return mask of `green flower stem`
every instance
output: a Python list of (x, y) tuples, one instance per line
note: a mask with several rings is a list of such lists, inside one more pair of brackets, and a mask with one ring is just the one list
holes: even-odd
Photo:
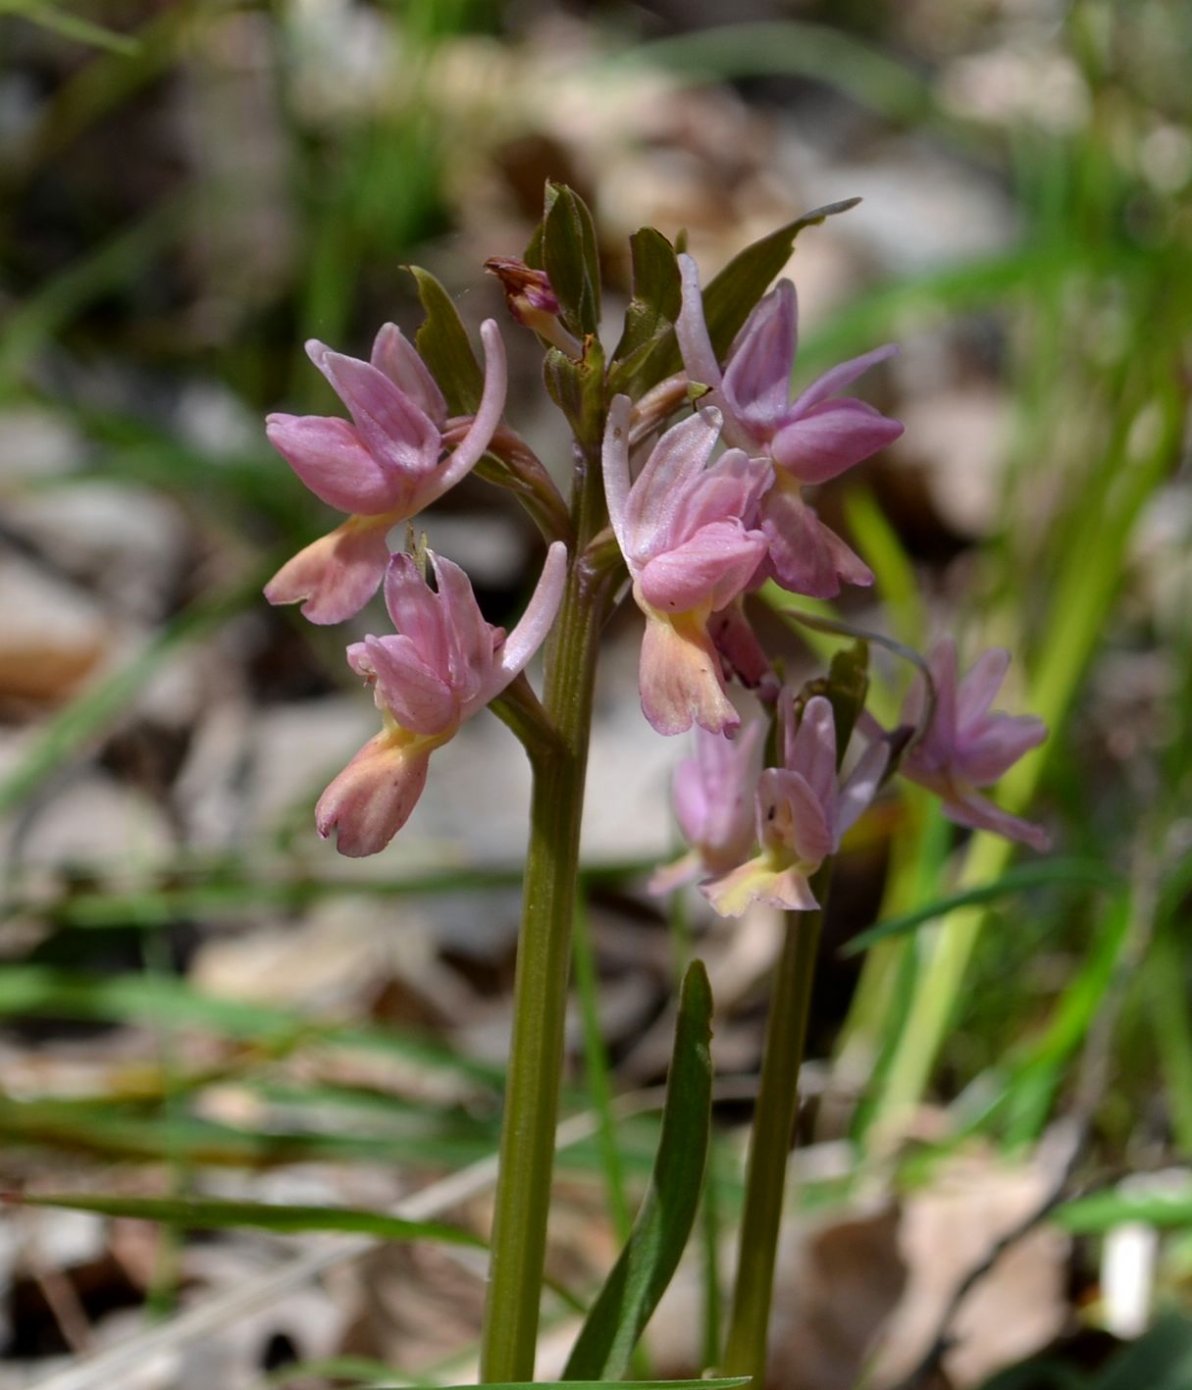
[[(773, 985), (748, 1165), (737, 1273), (723, 1369), (726, 1375), (752, 1375), (755, 1386), (764, 1384), (774, 1273), (792, 1132), (798, 1107), (798, 1080), (808, 1025), (813, 977), (823, 913), (787, 913), (785, 938)], [(826, 874), (821, 873), (812, 884), (822, 904), (826, 887)]]
[(575, 550), (558, 619), (548, 646), (543, 705), (557, 738), (532, 747), (533, 784), (531, 820), (514, 991), (513, 1027), (495, 1201), (489, 1283), (482, 1342), (481, 1381), (516, 1382), (533, 1379), (561, 1074), (573, 915), (577, 894), (580, 832), (598, 644), (616, 568), (594, 569), (585, 558), (585, 548), (606, 521), (599, 465), (604, 406), (594, 390), (577, 434)]

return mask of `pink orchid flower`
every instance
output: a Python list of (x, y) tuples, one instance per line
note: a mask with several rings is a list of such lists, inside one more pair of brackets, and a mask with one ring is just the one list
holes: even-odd
[(776, 484), (762, 502), (760, 524), (769, 544), (768, 564), (761, 577), (773, 577), (786, 590), (824, 599), (838, 595), (842, 583), (869, 585), (874, 581), (871, 571), (802, 499), (802, 487), (829, 481), (900, 437), (904, 427), (858, 399), (835, 394), (897, 351), (893, 344), (881, 347), (829, 370), (792, 401), (790, 383), (797, 343), (797, 305), (794, 285), (785, 279), (759, 302), (731, 346), (723, 372), (715, 356), (704, 318), (697, 266), (690, 256), (681, 254), (682, 308), (675, 328), (688, 378), (711, 388), (707, 400), (724, 411), (724, 439), (752, 456), (767, 455), (775, 464)]
[(732, 732), (740, 719), (726, 694), (719, 656), (708, 629), (710, 616), (740, 596), (766, 553), (766, 539), (754, 525), (759, 499), (772, 482), (772, 472), (766, 460), (750, 461), (741, 450), (730, 450), (708, 467), (720, 430), (720, 412), (705, 409), (662, 434), (637, 479), (631, 482), (629, 454), (630, 400), (618, 395), (610, 407), (603, 452), (605, 491), (611, 523), (632, 578), (634, 598), (646, 617), (639, 680), (643, 711), (654, 728), (662, 734), (682, 733), (696, 723), (712, 733)]
[[(1011, 659), (1004, 649), (988, 649), (959, 681), (955, 642), (944, 638), (933, 649), (928, 662), (935, 690), (935, 706), (927, 728), (902, 761), (901, 772), (941, 797), (945, 816), (961, 825), (998, 834), (1045, 852), (1050, 839), (1043, 827), (1011, 815), (977, 791), (993, 784), (1028, 751), (1042, 744), (1048, 733), (1043, 721), (1031, 716), (1013, 716), (990, 711)], [(902, 723), (917, 726), (925, 715), (926, 681), (920, 676), (908, 695), (902, 714)]]
[(735, 740), (696, 727), (694, 755), (680, 762), (673, 779), (673, 803), (681, 831), (692, 849), (673, 863), (658, 870), (650, 879), (649, 892), (660, 895), (705, 875), (721, 874), (743, 862), (754, 844), (754, 797), (760, 774), (765, 723), (757, 719), (746, 726)]
[(561, 600), (566, 577), (567, 548), (558, 541), (550, 547), (540, 580), (520, 622), (508, 635), (483, 619), (466, 573), (451, 561), (430, 554), (437, 587), (432, 590), (409, 555), (392, 556), (384, 581), (385, 601), (398, 635), (367, 638), (348, 647), (348, 664), (371, 684), (385, 727), (354, 756), (323, 793), (316, 807), (316, 827), (323, 838), (336, 831), (339, 852), (355, 858), (379, 852), (405, 824), (424, 787), (431, 753), (452, 738), (463, 722), (499, 695), (519, 674), (548, 634)]
[(783, 730), (783, 767), (765, 769), (757, 782), (756, 823), (760, 854), (702, 885), (702, 891), (719, 915), (738, 917), (755, 901), (788, 910), (810, 911), (818, 906), (809, 879), (839, 846), (842, 836), (872, 801), (889, 757), (885, 742), (872, 743), (843, 784), (837, 774), (834, 714), (829, 700), (818, 695), (808, 701), (798, 726), (794, 727), (793, 702), (787, 690), (779, 701)]
[(345, 356), (312, 339), (306, 350), (348, 408), (353, 422), (336, 417), (269, 415), (266, 430), (269, 439), (311, 491), (329, 506), (350, 514), (348, 521), (302, 550), (275, 575), (264, 591), (271, 604), (303, 602), (302, 614), (312, 622), (330, 625), (354, 615), (374, 595), (385, 574), (389, 558), (387, 531), (432, 504), (471, 470), (489, 445), (504, 408), (507, 378), (504, 349), (495, 321), (488, 320), (480, 327), (486, 358), (483, 396), (473, 421), (452, 452), (443, 459), (447, 408), (440, 390), (419, 355), (394, 324), (385, 324), (376, 336), (369, 363)]

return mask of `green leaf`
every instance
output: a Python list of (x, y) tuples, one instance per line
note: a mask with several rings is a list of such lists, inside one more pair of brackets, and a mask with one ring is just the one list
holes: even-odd
[(1102, 1375), (1094, 1381), (1091, 1390), (1186, 1390), (1192, 1382), (1192, 1319), (1179, 1314), (1169, 1314), (1160, 1318), (1144, 1336), (1115, 1355)]
[(661, 361), (668, 345), (673, 346), (673, 327), (681, 307), (681, 286), (675, 249), (661, 233), (652, 228), (642, 228), (630, 237), (632, 264), (632, 296), (626, 312), (622, 336), (613, 355), (614, 366), (610, 376), (610, 391), (638, 396), (658, 379), (650, 370), (654, 359)]
[(798, 234), (807, 227), (821, 224), (829, 217), (849, 210), (861, 201), (855, 197), (819, 208), (789, 223), (744, 249), (707, 285), (703, 295), (705, 320), (713, 347), (718, 358), (722, 359), (752, 310), (789, 259)]
[(426, 317), (415, 335), (415, 346), (441, 390), (452, 414), (473, 414), (478, 408), (483, 390), (484, 375), (460, 316), (448, 292), (430, 272), (415, 266), (410, 267)]
[(1061, 883), (1115, 890), (1124, 887), (1122, 877), (1099, 861), (1066, 859), (1056, 859), (1012, 869), (992, 881), (937, 899), (921, 908), (890, 918), (853, 938), (841, 948), (841, 955), (848, 956), (861, 953), (881, 941), (911, 932), (920, 926), (960, 908), (987, 903), (1027, 889)]
[(697, 1213), (709, 1141), (712, 1074), (710, 1051), (712, 1000), (706, 971), (702, 963), (695, 960), (684, 974), (659, 1147), (652, 1178), (629, 1239), (588, 1314), (563, 1373), (569, 1383), (597, 1377), (617, 1378), (624, 1374), (637, 1341), (674, 1274)]
[(136, 38), (119, 33), (86, 20), (45, 0), (0, 0), (0, 15), (14, 14), (53, 31), (70, 40), (107, 50), (125, 56), (139, 52), (140, 44)]
[[(616, 1379), (516, 1382), (485, 1382), (485, 1390), (565, 1390), (615, 1390), (655, 1390), (736, 1390), (749, 1384), (750, 1376), (682, 1380), (643, 1380), (627, 1381)], [(475, 1386), (444, 1386), (439, 1390), (475, 1390)], [(375, 1390), (386, 1390), (382, 1385)]]
[(595, 227), (589, 209), (574, 191), (565, 185), (548, 185), (548, 205), (542, 226), (541, 252), (544, 268), (560, 304), (560, 319), (567, 329), (581, 339), (597, 333), (599, 329), (601, 296), (599, 259)]
[(395, 1241), (425, 1240), (483, 1249), (487, 1244), (473, 1233), (445, 1223), (409, 1220), (359, 1208), (312, 1205), (292, 1205), (198, 1198), (147, 1198), (61, 1194), (5, 1194), (3, 1201), (16, 1206), (48, 1207), (95, 1213), (99, 1215), (170, 1223), (184, 1229), (218, 1229), (246, 1227), (283, 1233), (332, 1232), (363, 1234)]
[(1073, 1200), (1058, 1208), (1053, 1214), (1053, 1219), (1071, 1233), (1083, 1235), (1102, 1234), (1114, 1227), (1129, 1222), (1138, 1222), (1161, 1229), (1192, 1227), (1192, 1182), (1170, 1191), (1133, 1191), (1107, 1190)]

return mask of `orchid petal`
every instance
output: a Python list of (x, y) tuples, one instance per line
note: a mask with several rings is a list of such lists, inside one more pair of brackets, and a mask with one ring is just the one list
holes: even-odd
[(797, 332), (797, 305), (795, 287), (789, 280), (783, 280), (757, 304), (730, 349), (721, 389), (728, 409), (760, 439), (770, 439), (789, 409), (790, 378), (796, 350)]
[(675, 532), (676, 518), (681, 515), (688, 492), (702, 475), (717, 440), (721, 422), (720, 411), (705, 409), (672, 427), (659, 439), (627, 497), (625, 513), (625, 527), (629, 544), (624, 551), (632, 573), (658, 552), (667, 548), (672, 538), (686, 539)]
[(991, 648), (982, 653), (969, 671), (959, 683), (956, 702), (958, 728), (963, 729), (970, 727), (988, 713), (1009, 669), (1011, 658), (1009, 651), (1003, 648)]
[(394, 323), (385, 323), (377, 333), (370, 357), (370, 362), (416, 403), (441, 432), (446, 421), (448, 412), (444, 397), (424, 361)]
[(816, 379), (793, 403), (790, 409), (792, 416), (803, 413), (815, 405), (842, 390), (873, 367), (897, 354), (899, 348), (894, 344), (887, 344), (836, 366)]
[(725, 692), (716, 654), (702, 622), (693, 614), (677, 615), (673, 620), (648, 612), (640, 659), (639, 684), (644, 715), (656, 731), (667, 736), (684, 732), (695, 723), (712, 733), (732, 732), (739, 726), (740, 718)]
[(873, 802), (889, 761), (890, 748), (885, 742), (877, 742), (868, 747), (849, 776), (841, 787), (837, 803), (836, 832), (837, 843)]
[(348, 662), (357, 672), (375, 677), (379, 703), (390, 712), (400, 726), (417, 734), (437, 735), (457, 728), (460, 718), (460, 702), (454, 690), (428, 662), (412, 638), (401, 634), (379, 638), (370, 636), (348, 648)]
[(774, 856), (785, 850), (787, 858), (792, 856), (806, 869), (813, 872), (833, 850), (835, 838), (831, 813), (805, 778), (799, 773), (779, 768), (768, 768), (762, 773), (758, 783), (757, 802), (758, 839)]
[(861, 585), (873, 583), (872, 573), (834, 533), (820, 521), (814, 510), (803, 501), (796, 489), (775, 487), (762, 498), (760, 526), (769, 543), (769, 561), (777, 583), (787, 591), (818, 598), (833, 598), (840, 592), (842, 581)]
[(356, 614), (371, 598), (381, 584), (389, 559), (386, 537), (389, 523), (387, 519), (371, 524), (372, 519), (354, 517), (330, 533), (307, 546), (283, 566), (265, 587), (265, 597), (272, 604), (303, 602), (302, 616), (319, 625), (339, 623)]
[(954, 762), (957, 775), (963, 780), (979, 787), (989, 785), (996, 781), (1014, 764), (1028, 752), (1043, 743), (1047, 736), (1047, 729), (1042, 720), (1032, 716), (989, 716), (989, 724), (974, 737), (961, 732)]
[(627, 395), (616, 395), (610, 404), (602, 448), (602, 466), (605, 496), (611, 525), (622, 553), (628, 555), (628, 529), (627, 508), (631, 485), (629, 454), (629, 426), (632, 403)]
[(766, 539), (759, 531), (746, 531), (738, 521), (722, 521), (704, 527), (688, 540), (650, 560), (641, 568), (638, 583), (642, 595), (652, 607), (669, 612), (684, 612), (703, 605), (716, 609), (724, 607), (740, 594), (752, 576), (766, 551)]
[(837, 748), (834, 715), (831, 704), (825, 697), (816, 695), (807, 702), (797, 729), (789, 744), (789, 750), (785, 762), (788, 769), (804, 777), (831, 819), (835, 804), (837, 780)]
[(698, 268), (693, 258), (686, 254), (679, 254), (678, 259), (681, 277), (681, 309), (675, 327), (681, 355), (689, 380), (703, 384), (715, 390), (722, 385), (722, 375), (708, 332), (705, 320)]
[(315, 341), (307, 344), (308, 353), (349, 409), (362, 442), (378, 463), (404, 480), (406, 492), (410, 492), (421, 478), (436, 468), (441, 444), (440, 432), (428, 415), (385, 374), (370, 364), (334, 351)]
[(452, 561), (432, 553), (431, 558), (436, 579), (437, 599), (444, 617), (448, 651), (445, 675), (468, 712), (487, 702), (487, 698), (479, 698), (489, 681), (493, 668), (495, 647), (503, 635), (483, 618), (467, 574)]
[(810, 911), (819, 907), (805, 874), (795, 866), (774, 867), (764, 854), (702, 885), (700, 890), (720, 916), (739, 917), (755, 902), (790, 911)]
[(363, 857), (382, 850), (407, 821), (425, 785), (429, 760), (436, 743), (427, 740), (403, 741), (384, 731), (368, 742), (328, 786), (316, 805), (316, 826), (323, 839), (336, 832), (338, 852), (350, 857)]
[(828, 481), (876, 453), (901, 436), (904, 427), (863, 402), (848, 398), (824, 402), (801, 414), (780, 428), (771, 443), (771, 452), (776, 465), (784, 469), (801, 483), (818, 484)]
[(975, 830), (984, 830), (1027, 845), (1040, 853), (1048, 851), (1051, 842), (1049, 834), (1042, 826), (1012, 815), (975, 791), (969, 790), (959, 795), (943, 798), (942, 805), (943, 814), (956, 823)]
[(400, 553), (390, 557), (385, 575), (384, 592), (387, 609), (396, 631), (410, 638), (430, 669), (445, 675), (448, 669), (450, 654), (450, 638), (443, 606), (438, 597), (429, 587), (415, 559), (410, 554)]
[(394, 479), (363, 445), (355, 428), (338, 417), (300, 416), (276, 413), (266, 419), (266, 434), (271, 444), (283, 456), (306, 487), (324, 502), (344, 513), (375, 514), (391, 510), (395, 503)]
[(428, 505), (460, 481), (476, 464), (488, 448), (500, 422), (504, 410), (508, 383), (506, 354), (500, 332), (495, 320), (488, 319), (481, 324), (480, 334), (485, 353), (484, 378), (482, 396), (471, 427), (442, 467), (435, 473), (433, 485), (420, 495), (419, 509)]
[(521, 672), (549, 634), (562, 601), (567, 579), (567, 548), (563, 542), (557, 540), (549, 547), (540, 578), (521, 618), (497, 653), (493, 674), (493, 686), (485, 696), (486, 701), (502, 690)]

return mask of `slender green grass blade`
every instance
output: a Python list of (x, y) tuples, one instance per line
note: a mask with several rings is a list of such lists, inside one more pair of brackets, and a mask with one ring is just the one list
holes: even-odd
[(1057, 859), (1011, 869), (993, 881), (954, 893), (909, 912), (892, 917), (855, 937), (841, 948), (840, 955), (850, 956), (862, 953), (881, 941), (906, 934), (959, 908), (994, 902), (1024, 890), (1057, 884), (1119, 890), (1125, 885), (1122, 877), (1097, 860)]
[(392, 1241), (424, 1240), (479, 1249), (487, 1248), (486, 1243), (469, 1231), (441, 1222), (409, 1220), (359, 1208), (262, 1203), (201, 1198), (143, 1198), (97, 1195), (4, 1193), (3, 1201), (12, 1205), (65, 1209), (113, 1217), (172, 1223), (183, 1229), (205, 1230), (247, 1227), (287, 1234), (326, 1232), (365, 1234)]
[(51, 30), (68, 39), (114, 53), (128, 55), (137, 53), (140, 45), (136, 38), (113, 31), (61, 8), (47, 0), (0, 0), (0, 16), (12, 14)]
[(1101, 1235), (1119, 1225), (1136, 1222), (1161, 1229), (1178, 1229), (1192, 1226), (1192, 1181), (1168, 1192), (1103, 1191), (1073, 1200), (1058, 1208), (1051, 1218), (1069, 1232), (1080, 1235)]
[(635, 1346), (677, 1267), (698, 1210), (710, 1133), (712, 1072), (710, 1050), (712, 1000), (706, 970), (700, 961), (693, 961), (684, 976), (658, 1153), (652, 1180), (628, 1241), (591, 1309), (568, 1360), (563, 1376), (571, 1383), (601, 1377), (620, 1377), (628, 1368)]

